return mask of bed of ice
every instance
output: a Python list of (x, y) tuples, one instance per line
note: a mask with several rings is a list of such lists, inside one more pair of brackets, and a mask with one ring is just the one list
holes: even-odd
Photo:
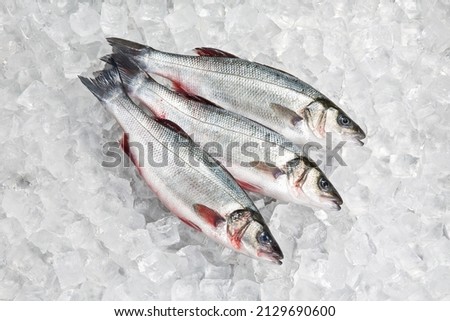
[[(2, 158), (0, 176), (0, 300), (179, 300), (183, 299), (234, 300), (450, 300), (449, 125), (450, 79), (450, 0), (340, 0), (334, 1), (264, 0), (113, 0), (107, 1), (29, 0), (3, 0), (0, 5), (0, 92), (1, 106), (0, 147)], [(349, 166), (336, 168), (331, 177), (344, 199), (345, 207), (339, 212), (317, 211), (293, 204), (257, 203), (284, 251), (285, 259), (282, 266), (256, 261), (223, 248), (191, 229), (163, 210), (152, 193), (139, 178), (134, 168), (102, 168), (103, 143), (117, 139), (120, 133), (114, 121), (76, 78), (77, 74), (89, 75), (103, 66), (97, 59), (109, 52), (105, 37), (111, 35), (139, 41), (164, 50), (185, 53), (198, 46), (212, 46), (291, 72), (320, 90), (338, 103), (367, 130), (368, 138), (364, 147), (346, 145), (342, 156)]]

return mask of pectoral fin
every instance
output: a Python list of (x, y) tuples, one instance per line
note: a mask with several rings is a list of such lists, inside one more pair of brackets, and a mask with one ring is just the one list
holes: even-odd
[(216, 227), (221, 223), (225, 221), (225, 219), (218, 213), (214, 210), (204, 205), (200, 204), (194, 204), (193, 206), (196, 213), (201, 217), (208, 223), (213, 226)]
[(261, 192), (261, 188), (259, 187), (246, 182), (238, 180), (236, 180), (236, 181), (240, 187), (248, 191), (252, 192), (259, 193)]
[(275, 114), (276, 115), (280, 118), (285, 120), (293, 127), (299, 122), (300, 122), (303, 118), (296, 113), (290, 109), (286, 107), (276, 103), (272, 103), (270, 106)]
[(250, 166), (255, 168), (263, 173), (264, 173), (271, 176), (276, 179), (281, 175), (285, 173), (282, 170), (275, 166), (264, 162), (256, 161), (254, 161), (249, 163)]

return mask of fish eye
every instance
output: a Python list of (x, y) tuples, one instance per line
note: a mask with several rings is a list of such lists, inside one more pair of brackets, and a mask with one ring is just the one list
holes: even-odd
[(343, 127), (349, 127), (351, 125), (352, 121), (346, 116), (340, 113), (337, 119), (338, 124)]
[(331, 189), (331, 185), (329, 181), (324, 177), (321, 177), (319, 180), (318, 184), (320, 189), (325, 192), (329, 192)]
[(263, 244), (271, 243), (271, 239), (269, 235), (265, 232), (262, 232), (258, 237), (258, 241)]

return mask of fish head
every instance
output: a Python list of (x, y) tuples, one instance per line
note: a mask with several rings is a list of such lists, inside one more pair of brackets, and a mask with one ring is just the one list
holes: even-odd
[(343, 201), (336, 189), (317, 165), (306, 157), (300, 156), (292, 160), (287, 163), (286, 169), (289, 187), (292, 196), (296, 199), (301, 199), (319, 207), (331, 210), (340, 210), (343, 203)]
[(237, 210), (230, 214), (227, 221), (227, 232), (233, 246), (238, 251), (251, 257), (270, 261), (282, 265), (283, 254), (279, 246), (260, 214), (250, 209), (246, 209), (244, 210)]
[(367, 136), (357, 123), (352, 120), (347, 114), (327, 98), (321, 98), (315, 100), (306, 107), (302, 114), (305, 119), (309, 129), (317, 138), (325, 138), (327, 132), (329, 132), (344, 140), (352, 142), (358, 145), (363, 145), (362, 140)]

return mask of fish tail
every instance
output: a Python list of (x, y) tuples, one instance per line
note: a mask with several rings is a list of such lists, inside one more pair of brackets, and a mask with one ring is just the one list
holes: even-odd
[(140, 84), (145, 83), (149, 81), (154, 82), (155, 80), (148, 75), (145, 71), (141, 69), (139, 65), (132, 59), (129, 56), (122, 53), (114, 53), (108, 57), (109, 62), (116, 66), (123, 84), (127, 90), (132, 91), (140, 86)]
[(104, 70), (96, 73), (96, 77), (93, 79), (85, 78), (87, 77), (78, 76), (81, 82), (101, 101), (108, 101), (112, 99), (125, 94), (120, 80), (120, 76), (117, 68), (111, 68), (113, 69)]
[(114, 54), (119, 52), (130, 55), (135, 56), (139, 56), (154, 50), (153, 48), (134, 42), (119, 38), (111, 37), (107, 39), (108, 43), (112, 46)]

